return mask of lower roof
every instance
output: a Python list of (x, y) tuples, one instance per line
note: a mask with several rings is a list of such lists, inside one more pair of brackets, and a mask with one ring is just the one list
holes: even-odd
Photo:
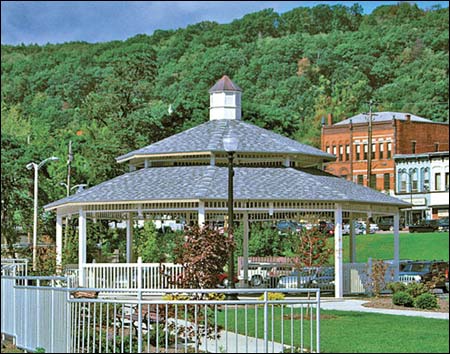
[[(45, 206), (46, 210), (54, 209), (62, 206), (122, 202), (174, 200), (228, 200), (228, 171), (227, 167), (207, 166), (185, 166), (176, 167), (147, 168), (124, 174), (78, 193), (51, 203)], [(234, 181), (234, 200), (273, 200), (304, 201), (359, 202), (403, 207), (410, 206), (407, 203), (374, 190), (334, 176), (324, 174), (317, 170), (299, 170), (291, 168), (258, 168), (236, 167)]]

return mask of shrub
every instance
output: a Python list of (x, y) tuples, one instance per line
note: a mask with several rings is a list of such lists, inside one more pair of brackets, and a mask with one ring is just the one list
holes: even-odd
[[(268, 295), (268, 300), (271, 301), (281, 301), (285, 299), (285, 295), (283, 293), (279, 293), (269, 292)], [(259, 300), (264, 300), (264, 294), (262, 294), (259, 298)]]
[(429, 290), (427, 286), (425, 284), (421, 283), (409, 283), (406, 288), (406, 292), (414, 298), (416, 298), (421, 295), (429, 292)]
[(430, 309), (439, 308), (438, 304), (437, 299), (433, 294), (427, 293), (423, 293), (416, 298), (414, 302), (414, 306), (417, 308), (424, 309)]
[(413, 307), (414, 303), (414, 300), (412, 296), (406, 292), (401, 291), (396, 293), (395, 293), (392, 298), (393, 304), (401, 306), (409, 307)]
[(406, 289), (406, 285), (404, 283), (400, 282), (392, 282), (387, 285), (387, 288), (394, 294), (398, 292), (403, 291), (403, 293)]

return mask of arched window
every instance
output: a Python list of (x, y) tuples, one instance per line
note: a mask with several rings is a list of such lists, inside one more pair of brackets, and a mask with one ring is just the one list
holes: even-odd
[(430, 169), (427, 167), (422, 169), (422, 192), (423, 190), (425, 192), (430, 191)]
[(409, 192), (417, 192), (418, 190), (418, 169), (416, 168), (414, 168), (409, 170), (410, 184)]
[(408, 175), (406, 171), (406, 169), (400, 169), (398, 172), (398, 178), (397, 176), (398, 184), (398, 188), (399, 192), (407, 192), (408, 179)]

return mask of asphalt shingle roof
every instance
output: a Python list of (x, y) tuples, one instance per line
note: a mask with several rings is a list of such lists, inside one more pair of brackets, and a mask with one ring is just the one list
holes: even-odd
[[(125, 174), (73, 195), (46, 205), (45, 209), (51, 209), (65, 204), (76, 203), (87, 204), (97, 202), (145, 201), (157, 200), (216, 199), (227, 200), (228, 169), (226, 167), (206, 166), (187, 166), (178, 167), (147, 168)], [(281, 200), (355, 202), (376, 203), (399, 206), (407, 206), (408, 204), (400, 200), (334, 176), (319, 175), (290, 168), (237, 168), (235, 169), (234, 188), (234, 198), (238, 200), (248, 199), (255, 200)]]
[(270, 131), (239, 120), (233, 120), (224, 119), (220, 120), (213, 120), (169, 137), (153, 144), (118, 157), (116, 160), (120, 162), (129, 159), (136, 155), (145, 155), (175, 153), (198, 152), (224, 152), (223, 139), (224, 136), (230, 136), (237, 137), (239, 141), (238, 152), (245, 152), (273, 153), (292, 154), (299, 154), (316, 156), (328, 160), (335, 160), (335, 156)]

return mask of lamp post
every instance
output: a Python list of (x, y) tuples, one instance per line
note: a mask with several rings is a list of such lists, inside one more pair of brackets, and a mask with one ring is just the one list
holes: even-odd
[(69, 186), (64, 182), (60, 182), (60, 185), (65, 187), (67, 191), (67, 198), (70, 194), (70, 190), (71, 191), (76, 188), (78, 188), (76, 192), (77, 193), (78, 193), (84, 190), (82, 189), (88, 185), (86, 184), (78, 184), (71, 187), (69, 191)]
[[(233, 206), (234, 202), (233, 195), (233, 179), (234, 175), (233, 164), (234, 155), (237, 150), (238, 146), (238, 138), (231, 136), (227, 136), (223, 138), (223, 143), (225, 151), (228, 153), (228, 233), (229, 237), (233, 237), (234, 231), (234, 217)], [(235, 288), (234, 279), (234, 251), (230, 253), (228, 269), (228, 288)], [(229, 294), (228, 299), (236, 299), (236, 295)]]
[(30, 170), (34, 169), (34, 207), (33, 230), (33, 270), (36, 271), (36, 266), (37, 244), (37, 225), (38, 203), (38, 171), (43, 165), (49, 161), (56, 161), (60, 158), (52, 156), (42, 161), (38, 164), (32, 162), (26, 165), (26, 168)]

